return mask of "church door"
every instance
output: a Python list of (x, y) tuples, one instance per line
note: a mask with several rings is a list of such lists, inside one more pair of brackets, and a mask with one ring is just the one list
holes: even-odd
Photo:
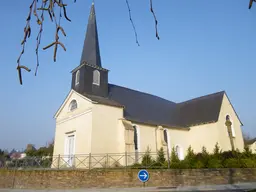
[(74, 157), (74, 135), (70, 135), (72, 136), (68, 136), (68, 140), (67, 142), (68, 146), (67, 150), (68, 154), (68, 165), (71, 166), (73, 165)]

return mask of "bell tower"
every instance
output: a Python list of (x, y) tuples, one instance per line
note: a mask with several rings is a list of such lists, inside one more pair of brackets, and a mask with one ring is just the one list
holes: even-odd
[(108, 97), (108, 70), (103, 68), (101, 62), (98, 34), (94, 1), (92, 4), (90, 13), (88, 21), (86, 34), (83, 47), (80, 63), (81, 64), (72, 71), (72, 81), (71, 88), (81, 94), (86, 95), (86, 94), (104, 97)]

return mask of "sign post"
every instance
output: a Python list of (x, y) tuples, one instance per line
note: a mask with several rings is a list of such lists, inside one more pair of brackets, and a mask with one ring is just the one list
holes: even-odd
[(140, 170), (138, 173), (138, 178), (142, 183), (143, 181), (143, 185), (145, 188), (145, 181), (146, 183), (149, 179), (149, 174), (147, 170)]

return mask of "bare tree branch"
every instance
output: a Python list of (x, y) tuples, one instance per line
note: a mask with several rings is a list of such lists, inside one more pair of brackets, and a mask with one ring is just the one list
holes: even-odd
[(132, 19), (131, 12), (128, 0), (126, 0), (127, 7), (129, 12), (129, 18), (133, 27), (135, 35), (136, 41), (136, 42), (138, 45), (139, 46), (141, 45), (139, 44), (136, 30), (134, 23)]
[(157, 29), (158, 21), (155, 14), (153, 7), (153, 0), (150, 0), (150, 10), (152, 13), (154, 17), (155, 25), (156, 37), (159, 41), (160, 38), (158, 32), (158, 27)]
[[(22, 74), (21, 70), (22, 68), (29, 72), (32, 71), (25, 66), (21, 66), (20, 63), (21, 58), (25, 51), (25, 45), (27, 41), (31, 34), (31, 24), (32, 10), (37, 23), (39, 26), (39, 31), (37, 35), (36, 42), (36, 51), (35, 49), (36, 55), (36, 66), (35, 75), (36, 77), (39, 65), (39, 55), (38, 51), (40, 46), (42, 34), (43, 30), (44, 16), (45, 11), (47, 11), (51, 20), (55, 22), (56, 27), (55, 38), (55, 42), (52, 43), (44, 48), (42, 49), (44, 50), (54, 45), (54, 62), (56, 61), (57, 49), (59, 44), (66, 52), (66, 49), (64, 45), (64, 44), (59, 41), (59, 32), (60, 30), (65, 37), (67, 35), (66, 34), (64, 30), (60, 25), (60, 21), (62, 16), (61, 14), (62, 10), (64, 12), (64, 16), (67, 21), (72, 21), (68, 18), (66, 8), (67, 4), (63, 4), (63, 0), (40, 0), (41, 1), (41, 7), (38, 7), (38, 0), (32, 0), (32, 2), (29, 7), (29, 12), (26, 22), (27, 20), (26, 25), (24, 29), (24, 37), (21, 43), (22, 47), (22, 50), (18, 58), (17, 63), (17, 67), (20, 84), (22, 85)], [(57, 23), (57, 17), (56, 19), (55, 9), (59, 7), (60, 8), (59, 21), (59, 23)], [(39, 18), (38, 11), (41, 11), (41, 14)], [(76, 2), (76, 0), (73, 1)]]
[(253, 2), (256, 2), (256, 0), (250, 0), (249, 3), (249, 9), (251, 9)]

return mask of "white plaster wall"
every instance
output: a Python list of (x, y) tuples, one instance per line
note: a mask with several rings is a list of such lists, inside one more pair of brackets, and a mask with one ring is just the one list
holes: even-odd
[[(124, 153), (123, 146), (118, 144), (121, 142), (120, 137), (124, 131), (124, 129), (119, 129), (120, 127), (119, 121), (123, 116), (123, 108), (104, 105), (98, 104), (94, 104), (93, 107), (92, 114), (93, 112), (92, 121), (93, 123), (92, 128), (93, 126), (92, 133), (92, 151), (90, 151), (94, 154), (109, 153)], [(123, 144), (124, 142), (124, 137), (122, 140)]]
[[(92, 121), (92, 106), (91, 102), (86, 99), (75, 92), (71, 91), (70, 95), (66, 99), (59, 113), (56, 118), (56, 124), (54, 144), (54, 155), (64, 155), (65, 147), (65, 139), (68, 133), (73, 132), (75, 135), (75, 154), (87, 154), (91, 152), (91, 143)], [(69, 104), (74, 98), (77, 102), (78, 108), (71, 112), (69, 110)]]
[(220, 142), (221, 146), (223, 150), (231, 150), (231, 147), (227, 129), (226, 125), (225, 127), (226, 115), (229, 114), (232, 120), (234, 131), (235, 129), (235, 133), (234, 142), (235, 148), (237, 148), (241, 151), (245, 150), (244, 149), (244, 143), (243, 139), (242, 132), (241, 124), (226, 95), (224, 95), (223, 101), (219, 117), (218, 125)]

